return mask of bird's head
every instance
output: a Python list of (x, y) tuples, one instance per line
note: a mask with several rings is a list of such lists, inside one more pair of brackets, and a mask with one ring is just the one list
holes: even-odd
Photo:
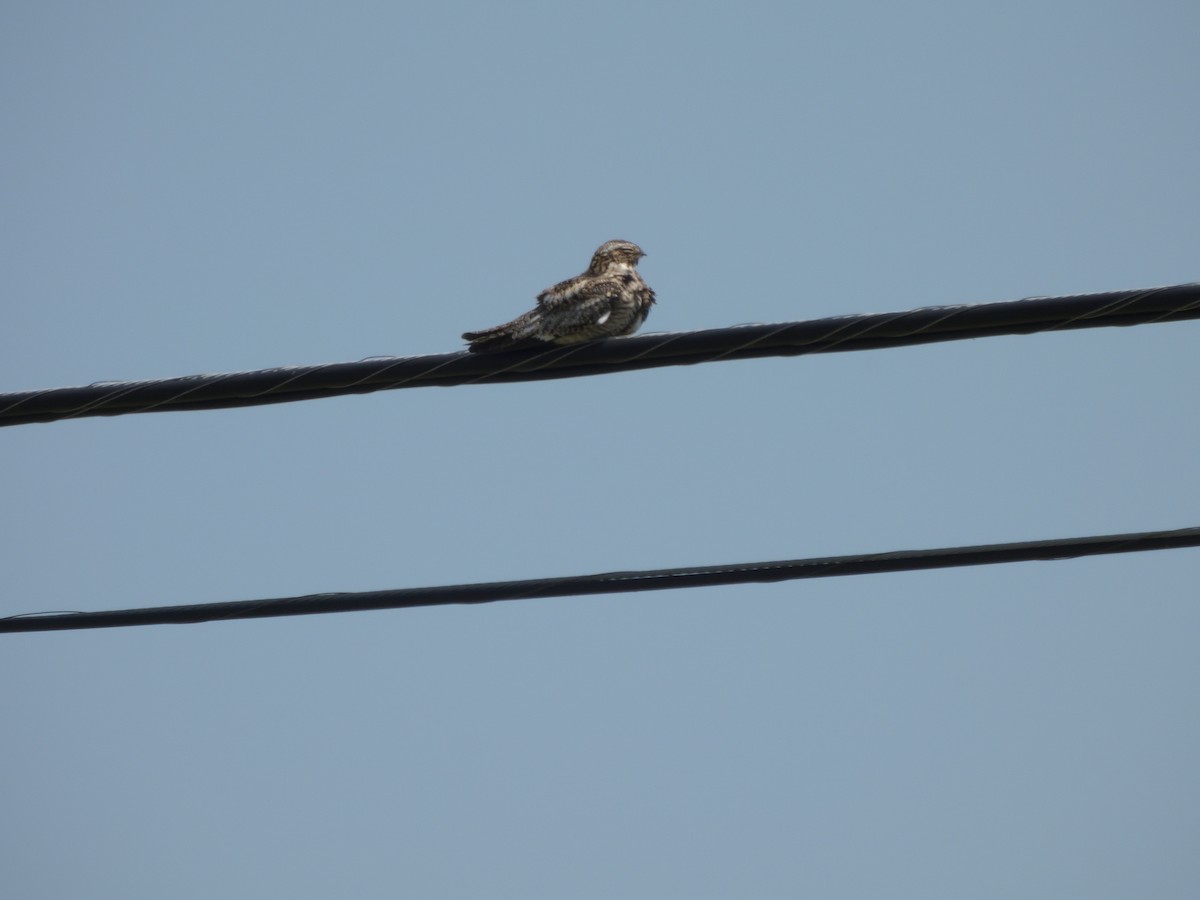
[(610, 240), (602, 245), (596, 250), (589, 267), (589, 273), (598, 274), (617, 264), (636, 266), (639, 259), (646, 255), (639, 246), (631, 242), (623, 240)]

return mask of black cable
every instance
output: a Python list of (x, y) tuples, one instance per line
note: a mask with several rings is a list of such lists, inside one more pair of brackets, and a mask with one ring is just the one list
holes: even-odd
[(209, 621), (491, 602), (495, 601), (645, 591), (956, 567), (1039, 560), (1054, 560), (1087, 556), (1200, 546), (1200, 526), (1185, 529), (1065, 539), (743, 564), (625, 572), (530, 580), (351, 593), (328, 593), (297, 597), (92, 612), (36, 614), (0, 619), (0, 632), (26, 632), (162, 624), (189, 624)]
[(499, 354), (456, 353), (414, 357), (389, 357), (350, 362), (133, 382), (110, 382), (78, 387), (0, 394), (0, 426), (101, 415), (237, 407), (413, 387), (544, 380), (712, 361), (892, 347), (998, 335), (1200, 319), (1200, 283), (1157, 288), (968, 305), (922, 308), (899, 312), (843, 316), (799, 322), (742, 326), (702, 331), (641, 335), (567, 347)]

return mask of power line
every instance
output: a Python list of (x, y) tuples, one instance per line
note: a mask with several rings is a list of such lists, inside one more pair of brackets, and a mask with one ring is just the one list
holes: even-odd
[(250, 406), (401, 388), (545, 380), (713, 361), (883, 348), (1001, 335), (1200, 319), (1200, 283), (1157, 288), (965, 305), (921, 308), (897, 312), (842, 316), (798, 322), (748, 325), (702, 331), (650, 334), (567, 347), (499, 354), (454, 353), (413, 357), (387, 357), (351, 362), (130, 382), (106, 382), (86, 386), (0, 394), (0, 426), (94, 416)]
[(945, 568), (1080, 557), (1200, 546), (1200, 526), (1184, 529), (1066, 539), (753, 563), (609, 573), (542, 579), (350, 593), (328, 593), (297, 597), (92, 612), (36, 614), (0, 619), (0, 632), (32, 632), (158, 624), (188, 624), (212, 621), (492, 602), (496, 601), (646, 591)]

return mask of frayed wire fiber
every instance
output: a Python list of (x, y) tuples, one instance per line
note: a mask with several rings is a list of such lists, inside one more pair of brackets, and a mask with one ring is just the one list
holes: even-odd
[(898, 312), (841, 316), (799, 322), (749, 325), (692, 332), (648, 334), (562, 347), (493, 354), (454, 353), (414, 357), (387, 357), (351, 362), (130, 382), (107, 382), (86, 386), (0, 394), (0, 426), (120, 414), (242, 407), (402, 388), (543, 380), (727, 360), (884, 348), (990, 336), (1109, 326), (1121, 326), (1200, 319), (1200, 283), (1155, 288), (942, 307), (927, 307)]

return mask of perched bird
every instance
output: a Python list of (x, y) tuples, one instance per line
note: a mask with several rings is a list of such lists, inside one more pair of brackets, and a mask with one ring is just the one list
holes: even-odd
[(515, 350), (550, 345), (566, 345), (631, 334), (641, 326), (655, 300), (654, 292), (643, 280), (636, 269), (637, 261), (646, 254), (636, 244), (621, 240), (610, 240), (597, 249), (586, 272), (552, 286), (537, 296), (537, 307), (505, 324), (461, 335), (474, 353)]

